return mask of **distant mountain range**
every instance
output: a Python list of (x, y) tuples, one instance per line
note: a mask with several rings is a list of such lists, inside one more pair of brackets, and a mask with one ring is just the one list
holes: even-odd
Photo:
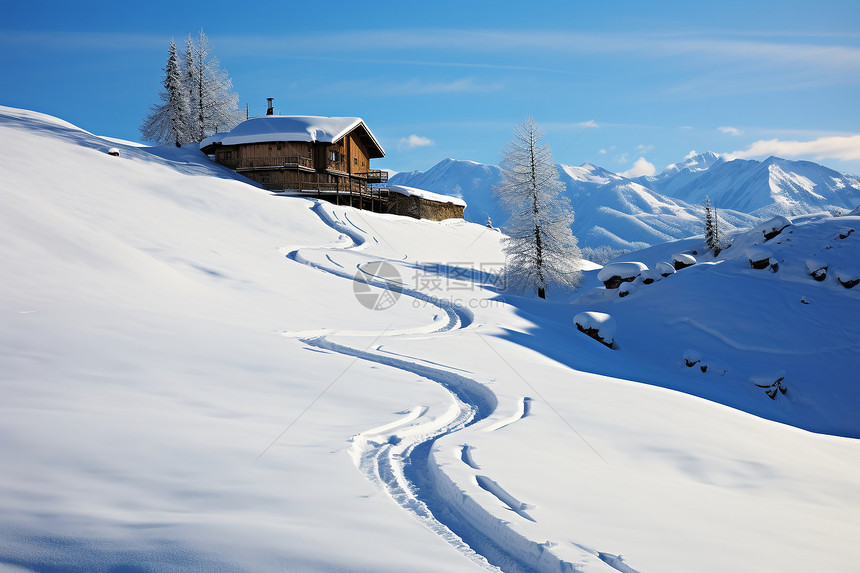
[[(670, 165), (658, 175), (629, 178), (587, 163), (580, 166), (556, 165), (576, 215), (573, 230), (582, 247), (596, 248), (606, 246), (615, 250), (630, 250), (703, 233), (702, 214), (706, 195), (719, 212), (720, 222), (725, 230), (750, 226), (759, 220), (777, 215), (792, 216), (823, 211), (850, 211), (860, 205), (860, 178), (843, 174), (813, 162), (787, 160), (771, 156), (764, 161), (744, 160), (726, 160), (711, 151), (700, 154), (691, 153), (681, 162)], [(489, 218), (495, 226), (504, 226), (507, 216), (493, 196), (493, 188), (502, 179), (499, 166), (446, 158), (427, 171), (400, 172), (390, 178), (390, 183), (415, 187), (463, 198), (468, 204), (465, 214), (467, 220), (485, 224)]]

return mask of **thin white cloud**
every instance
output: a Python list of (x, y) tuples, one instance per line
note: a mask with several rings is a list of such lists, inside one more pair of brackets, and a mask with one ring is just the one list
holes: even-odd
[(735, 158), (746, 158), (775, 155), (782, 157), (789, 157), (808, 156), (817, 159), (833, 159), (849, 161), (860, 160), (860, 134), (842, 137), (824, 137), (809, 141), (791, 141), (775, 139), (756, 141), (746, 149), (732, 152), (728, 155)]
[(471, 77), (467, 77), (448, 81), (431, 81), (417, 80), (380, 82), (376, 81), (341, 82), (337, 85), (350, 90), (366, 89), (375, 95), (401, 96), (410, 95), (418, 95), (464, 93), (483, 93), (502, 90), (504, 86), (501, 82), (484, 82)]
[(635, 161), (631, 169), (619, 174), (625, 177), (635, 177), (653, 175), (656, 171), (655, 165), (647, 161), (644, 157), (641, 157)]
[(654, 146), (649, 144), (649, 145), (640, 144), (635, 147), (637, 154), (643, 155), (650, 151), (654, 149)]
[(602, 155), (603, 155), (607, 153), (607, 150), (602, 148), (597, 152)]
[(419, 147), (430, 146), (435, 143), (429, 138), (413, 134), (406, 137), (404, 137), (398, 140), (397, 148), (402, 151)]
[(735, 136), (739, 136), (743, 134), (742, 130), (738, 128), (729, 126), (721, 126), (717, 128), (720, 132), (731, 135)]

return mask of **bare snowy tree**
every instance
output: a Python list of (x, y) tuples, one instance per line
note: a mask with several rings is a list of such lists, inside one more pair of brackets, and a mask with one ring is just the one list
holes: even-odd
[(164, 89), (159, 94), (162, 104), (153, 104), (150, 109), (140, 128), (143, 138), (161, 144), (174, 144), (178, 147), (193, 140), (189, 125), (190, 113), (190, 108), (177, 55), (175, 43), (171, 40), (163, 85)]
[(534, 119), (530, 117), (514, 129), (514, 139), (507, 144), (502, 156), (502, 181), (494, 191), (511, 215), (504, 230), (507, 236), (503, 241), (506, 258), (506, 275), (508, 288), (516, 292), (537, 292), (538, 297), (545, 299), (547, 290), (576, 288), (581, 278), (580, 268), (581, 254), (570, 228), (574, 220), (574, 214), (568, 199), (560, 194), (564, 187), (559, 179), (549, 146), (540, 144), (543, 134)]
[(196, 45), (190, 34), (186, 41), (185, 77), (192, 108), (191, 122), (194, 135), (194, 140), (198, 142), (217, 131), (229, 130), (240, 122), (242, 118), (238, 107), (238, 95), (232, 90), (232, 82), (216, 57), (212, 54), (207, 37), (201, 28)]

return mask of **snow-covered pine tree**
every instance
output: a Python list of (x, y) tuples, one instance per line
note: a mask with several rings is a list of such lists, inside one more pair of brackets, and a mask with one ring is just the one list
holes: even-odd
[(203, 132), (202, 123), (199, 119), (198, 111), (197, 90), (197, 80), (196, 82), (197, 67), (195, 63), (195, 52), (194, 43), (190, 33), (186, 38), (186, 51), (183, 72), (183, 83), (189, 104), (189, 114), (188, 118), (189, 130), (192, 135), (192, 139), (199, 142), (203, 139)]
[(161, 144), (174, 144), (178, 147), (195, 139), (190, 131), (189, 119), (190, 109), (177, 55), (175, 43), (171, 40), (169, 48), (169, 55), (165, 69), (165, 78), (163, 84), (164, 89), (158, 94), (162, 104), (153, 104), (150, 109), (140, 128), (143, 138)]
[(201, 28), (197, 44), (189, 36), (186, 42), (186, 64), (185, 77), (188, 84), (192, 106), (192, 123), (194, 127), (195, 139), (198, 142), (217, 131), (225, 131), (231, 129), (241, 121), (241, 114), (238, 108), (238, 95), (232, 91), (232, 82), (227, 73), (221, 66), (217, 58), (211, 53), (208, 38)]
[(581, 254), (570, 228), (575, 218), (568, 199), (561, 194), (563, 187), (554, 164), (549, 146), (540, 144), (543, 134), (533, 118), (529, 117), (514, 129), (514, 139), (507, 144), (502, 156), (502, 180), (494, 192), (511, 214), (505, 229), (507, 236), (503, 241), (506, 258), (506, 270), (507, 288), (517, 292), (536, 292), (540, 298), (546, 298), (547, 290), (575, 288), (581, 280), (580, 266)]
[(708, 249), (713, 251), (715, 256), (717, 256), (721, 250), (719, 231), (719, 227), (716, 210), (711, 208), (709, 199), (706, 195), (705, 216), (705, 240)]
[(721, 235), (719, 227), (719, 220), (717, 210), (715, 206), (713, 209), (713, 247), (715, 257), (722, 251), (721, 243)]

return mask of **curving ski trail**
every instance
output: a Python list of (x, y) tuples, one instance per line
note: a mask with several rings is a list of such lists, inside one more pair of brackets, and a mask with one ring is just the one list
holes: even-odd
[[(488, 387), (465, 375), (420, 359), (401, 358), (378, 347), (372, 352), (334, 342), (327, 337), (339, 333), (317, 331), (300, 333), (282, 332), (286, 336), (297, 338), (311, 348), (353, 357), (414, 374), (440, 385), (451, 396), (451, 405), (445, 413), (434, 419), (425, 419), (427, 407), (416, 407), (399, 419), (351, 437), (350, 454), (359, 470), (406, 510), (474, 563), (487, 569), (514, 573), (575, 571), (579, 566), (560, 559), (549, 550), (552, 544), (535, 542), (514, 531), (459, 488), (436, 461), (434, 448), (438, 439), (478, 424), (496, 412), (498, 405), (497, 397)], [(292, 250), (285, 254), (291, 260), (342, 278), (385, 289), (397, 289), (401, 295), (435, 306), (444, 312), (445, 319), (426, 326), (385, 333), (386, 336), (435, 333), (439, 334), (468, 327), (475, 320), (472, 312), (451, 302), (360, 271), (362, 263), (357, 263), (355, 273), (329, 256), (332, 251), (362, 251), (366, 245), (366, 238), (344, 213), (345, 222), (317, 201), (312, 208), (322, 221), (342, 234), (347, 240), (333, 247), (311, 247)], [(525, 510), (532, 506), (520, 502), (487, 476), (475, 475), (476, 484), (526, 521), (535, 521)], [(529, 415), (531, 398), (524, 397), (516, 414), (495, 424), (490, 430), (497, 430)], [(479, 469), (469, 454), (469, 446), (463, 446), (463, 461), (475, 470)], [(301, 251), (324, 254), (321, 260), (313, 261)], [(379, 332), (350, 332), (351, 335), (379, 336)], [(385, 260), (369, 257), (367, 262)], [(401, 261), (387, 259), (393, 265)]]

